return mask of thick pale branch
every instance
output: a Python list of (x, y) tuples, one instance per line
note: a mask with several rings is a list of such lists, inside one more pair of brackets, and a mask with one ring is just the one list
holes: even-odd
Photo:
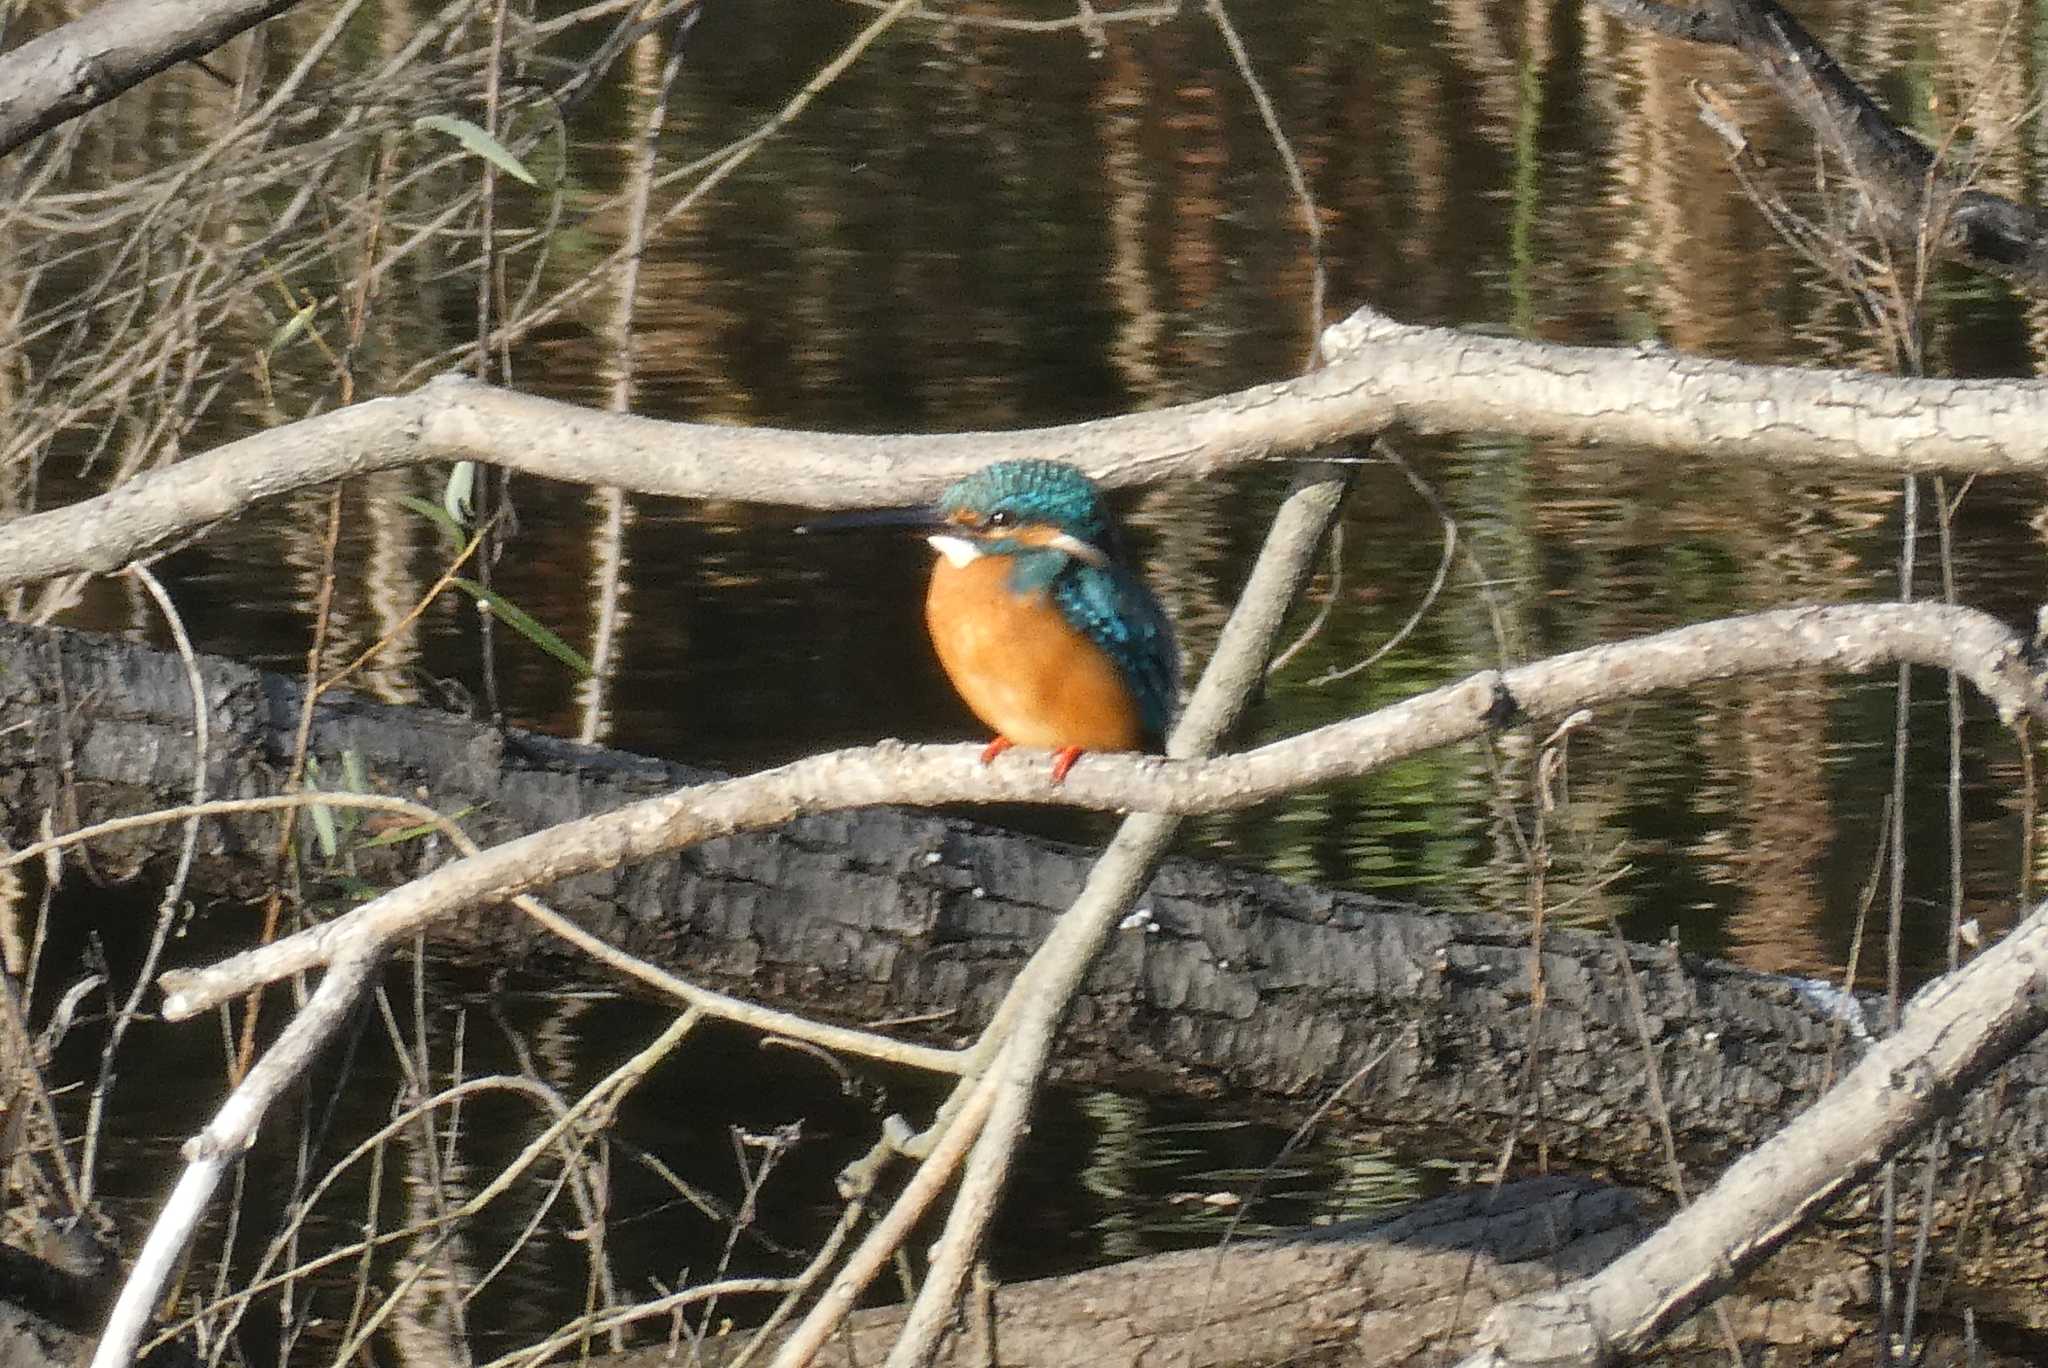
[(1376, 712), (1237, 755), (1199, 762), (1128, 756), (1091, 756), (1056, 786), (1039, 758), (1026, 752), (983, 767), (973, 746), (923, 747), (891, 743), (817, 756), (759, 774), (685, 789), (504, 843), (384, 894), (343, 917), (201, 970), (164, 974), (165, 1015), (181, 1019), (257, 985), (325, 962), (352, 945), (410, 934), (438, 917), (585, 873), (627, 864), (717, 837), (776, 825), (806, 813), (882, 804), (925, 806), (964, 802), (1031, 802), (1100, 809), (1189, 814), (1245, 808), (1308, 787), (1360, 776), (1397, 759), (1472, 737), (1519, 716), (1540, 718), (1744, 675), (1815, 669), (1863, 671), (1900, 662), (1953, 668), (1989, 697), (2003, 716), (2048, 715), (2048, 700), (2016, 633), (1975, 610), (1930, 604), (1789, 609), (1684, 628), (1632, 642), (1595, 647), (1505, 672), (1485, 671)]
[(408, 396), (374, 400), (241, 439), (77, 504), (0, 524), (0, 588), (33, 583), (65, 573), (112, 570), (287, 491), (394, 467), (473, 459), (543, 476), (663, 495), (825, 508), (868, 506), (923, 497), (996, 456), (1069, 459), (1113, 486), (1192, 476), (1402, 426), (1425, 431), (1497, 431), (1547, 439), (1710, 456), (1823, 463), (1865, 471), (2048, 471), (2048, 386), (2030, 381), (1904, 380), (1857, 373), (1744, 366), (1655, 351), (1568, 347), (1401, 324), (1363, 309), (1325, 334), (1331, 365), (1305, 376), (1187, 405), (1054, 428), (920, 436), (866, 436), (674, 423), (596, 411), (444, 376)]
[[(529, 896), (517, 895), (511, 904), (546, 930), (607, 967), (709, 1015), (766, 1033), (807, 1041), (827, 1049), (940, 1073), (959, 1073), (964, 1066), (962, 1053), (912, 1044), (771, 1008), (694, 984), (623, 951)], [(301, 792), (267, 797), (192, 803), (113, 819), (35, 841), (0, 860), (0, 868), (31, 862), (57, 850), (90, 843), (123, 832), (214, 817), (315, 808), (379, 812), (404, 816), (435, 827), (465, 856), (479, 853), (479, 848), (456, 823), (424, 804), (385, 795), (337, 792)]]

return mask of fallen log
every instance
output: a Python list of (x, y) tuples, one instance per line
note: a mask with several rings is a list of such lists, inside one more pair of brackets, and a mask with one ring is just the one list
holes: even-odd
[[(1321, 1097), (1373, 1062), (1346, 1097), (1355, 1123), (1455, 1128), (1478, 1143), (1540, 1116), (1534, 1136), (1572, 1159), (1638, 1175), (1657, 1173), (1655, 1125), (1643, 1101), (1644, 1054), (1611, 937), (1552, 928), (1543, 938), (1540, 1036), (1527, 926), (1500, 917), (1437, 912), (1185, 859), (1165, 866), (1144, 903), (1149, 924), (1126, 932), (1098, 965), (1066, 1031), (1063, 1076), (1197, 1092), (1231, 1089), (1305, 1101)], [(1081, 883), (1088, 853), (966, 821), (898, 810), (865, 810), (804, 819), (774, 833), (718, 840), (666, 859), (562, 883), (550, 899), (589, 928), (669, 969), (758, 997), (855, 1020), (920, 1017), (925, 1033), (962, 1040), (986, 1019), (1016, 969)], [(191, 792), (191, 700), (176, 658), (113, 638), (0, 624), (0, 810), (12, 841), (28, 840), (49, 812), (61, 828), (183, 801)], [(1682, 1157), (1709, 1168), (1774, 1131), (1860, 1054), (1856, 1006), (1802, 982), (1684, 956), (1671, 946), (1624, 947), (1639, 984)], [(355, 766), (380, 791), (424, 796), (487, 844), (708, 777), (702, 770), (336, 694), (317, 711), (311, 743), (329, 777)], [(274, 793), (297, 725), (299, 682), (222, 660), (205, 659), (211, 796)], [(2033, 1047), (2008, 1070), (1998, 1095), (1974, 1098), (1957, 1122), (1957, 1150), (1976, 1154), (1987, 1197), (2023, 1197), (2048, 1143), (2048, 1051)], [(207, 821), (199, 877), (212, 889), (250, 892), (266, 878), (274, 817)], [(559, 948), (508, 909), (481, 907), (438, 930), (450, 953), (542, 964)], [(395, 882), (446, 852), (421, 842), (355, 852), (359, 876)], [(102, 867), (131, 872), (175, 846), (166, 829), (120, 836), (95, 847)]]

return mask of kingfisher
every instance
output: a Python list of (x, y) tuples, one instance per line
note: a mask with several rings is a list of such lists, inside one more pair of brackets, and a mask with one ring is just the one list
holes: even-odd
[(946, 675), (975, 715), (996, 733), (980, 757), (985, 765), (1016, 744), (1054, 751), (1052, 779), (1062, 783), (1083, 752), (1160, 750), (1178, 697), (1179, 655), (1171, 623), (1154, 595), (1127, 563), (1121, 534), (1094, 481), (1069, 463), (1033, 459), (996, 461), (953, 485), (932, 506), (853, 513), (810, 524), (811, 528), (904, 524), (922, 529), (937, 554), (926, 600), (926, 625)]

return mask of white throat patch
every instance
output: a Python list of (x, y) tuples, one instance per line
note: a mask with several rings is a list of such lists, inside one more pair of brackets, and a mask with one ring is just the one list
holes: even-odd
[(927, 538), (929, 544), (941, 554), (955, 568), (964, 567), (984, 554), (980, 547), (970, 540), (948, 535), (932, 535)]

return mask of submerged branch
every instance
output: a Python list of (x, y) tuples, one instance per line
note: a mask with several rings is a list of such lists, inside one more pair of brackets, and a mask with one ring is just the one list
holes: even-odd
[(1482, 1351), (1466, 1360), (1465, 1368), (1563, 1362), (1591, 1364), (1621, 1362), (1653, 1344), (1662, 1332), (1735, 1283), (1843, 1191), (1870, 1174), (1938, 1118), (1954, 1112), (1973, 1086), (2048, 1028), (2048, 904), (1970, 963), (1927, 986), (1909, 1003), (1898, 1032), (1877, 1044), (1822, 1100), (1735, 1164), (1705, 1195), (1635, 1249), (1597, 1274), (1560, 1289), (1498, 1308), (1481, 1332)]
[(28, 40), (0, 56), (0, 156), (37, 136), (105, 103), (152, 76), (218, 48), (250, 28), (291, 8), (298, 0), (210, 0), (204, 4), (169, 4), (159, 0), (106, 0), (67, 24)]

